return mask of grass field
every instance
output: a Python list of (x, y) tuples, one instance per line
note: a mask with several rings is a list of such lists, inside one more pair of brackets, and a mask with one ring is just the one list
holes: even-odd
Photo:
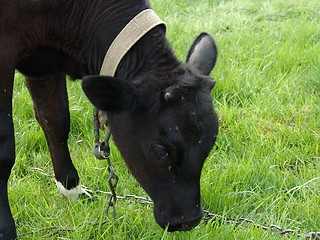
[[(266, 226), (274, 224), (306, 234), (312, 231), (320, 231), (320, 53), (320, 2), (316, 0), (196, 0), (152, 0), (153, 7), (168, 25), (167, 36), (179, 58), (184, 59), (193, 39), (204, 30), (213, 35), (219, 48), (218, 63), (212, 74), (218, 82), (212, 93), (214, 104), (220, 119), (220, 132), (217, 142), (204, 166), (201, 181), (203, 207), (211, 212), (228, 217), (244, 217)], [(15, 84), (14, 106), (17, 158), (10, 180), (9, 195), (18, 233), (35, 232), (34, 234), (21, 235), (20, 239), (224, 239), (289, 239), (254, 228), (246, 228), (216, 220), (202, 221), (200, 225), (191, 231), (171, 233), (164, 231), (154, 222), (152, 206), (129, 200), (119, 200), (117, 204), (117, 221), (106, 224), (89, 225), (84, 222), (102, 222), (109, 219), (105, 216), (108, 195), (98, 193), (94, 202), (82, 199), (73, 203), (61, 197), (52, 178), (46, 176), (33, 168), (39, 168), (49, 175), (53, 172), (44, 136), (33, 116), (33, 107), (22, 76), (17, 72)], [(106, 162), (96, 160), (91, 152), (93, 139), (91, 107), (81, 90), (80, 83), (68, 81), (71, 115), (71, 130), (69, 142), (71, 153), (84, 185), (93, 190), (108, 191)], [(130, 174), (113, 144), (111, 159), (121, 180), (116, 191), (120, 195), (132, 194), (148, 197)], [(57, 235), (49, 236), (52, 231), (38, 231), (53, 226), (74, 231), (60, 231)]]

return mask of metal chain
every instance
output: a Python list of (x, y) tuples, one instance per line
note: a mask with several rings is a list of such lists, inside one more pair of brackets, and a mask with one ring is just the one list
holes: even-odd
[(110, 158), (107, 159), (108, 163), (108, 168), (109, 176), (108, 181), (110, 189), (112, 193), (110, 196), (108, 203), (108, 206), (106, 210), (106, 215), (108, 216), (110, 208), (111, 207), (112, 207), (113, 215), (113, 219), (115, 222), (116, 218), (116, 207), (115, 205), (117, 200), (117, 196), (115, 190), (116, 189), (119, 178), (115, 172), (113, 166), (111, 165)]
[(106, 134), (105, 138), (103, 142), (100, 142), (100, 131), (99, 111), (95, 106), (94, 111), (94, 133), (95, 137), (94, 152), (95, 157), (100, 160), (107, 160), (109, 176), (108, 181), (111, 192), (111, 194), (108, 202), (108, 206), (106, 210), (106, 215), (108, 216), (110, 208), (111, 207), (112, 207), (113, 215), (113, 219), (115, 222), (116, 218), (116, 206), (115, 206), (117, 198), (115, 190), (116, 189), (119, 178), (115, 172), (110, 160), (110, 151), (109, 140), (111, 136), (111, 133), (109, 128), (107, 126)]

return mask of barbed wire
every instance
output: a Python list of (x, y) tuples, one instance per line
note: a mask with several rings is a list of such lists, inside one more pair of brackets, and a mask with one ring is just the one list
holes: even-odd
[[(225, 217), (221, 215), (212, 213), (207, 210), (203, 210), (204, 213), (203, 220), (208, 221), (210, 220), (221, 221), (231, 224), (247, 228), (254, 227), (267, 231), (272, 234), (279, 235), (286, 235), (290, 237), (295, 236), (300, 238), (302, 237), (307, 240), (312, 239), (320, 240), (320, 232), (310, 232), (306, 234), (301, 234), (298, 230), (288, 229), (284, 229), (277, 225), (271, 224), (268, 226), (261, 225), (252, 220), (245, 218), (239, 218)], [(36, 231), (18, 234), (18, 236), (22, 236), (26, 235), (35, 234), (46, 231), (53, 231), (43, 237), (50, 237), (55, 235), (61, 232), (69, 232), (77, 230), (75, 229), (70, 229), (60, 228), (56, 226), (46, 228), (42, 228)], [(153, 205), (153, 201), (147, 198), (130, 194), (122, 196), (117, 195), (116, 198), (120, 200), (127, 200), (132, 199), (136, 202), (143, 204)], [(98, 190), (93, 191), (89, 190), (86, 186), (82, 185), (85, 190), (92, 194), (103, 194), (111, 196), (113, 193), (109, 192)], [(114, 221), (108, 221), (101, 222), (86, 222), (82, 224), (99, 225), (103, 225)], [(53, 177), (53, 175), (47, 174), (40, 168), (30, 168), (33, 170), (37, 170), (43, 175), (49, 177)], [(121, 217), (115, 220), (118, 221), (124, 217)]]

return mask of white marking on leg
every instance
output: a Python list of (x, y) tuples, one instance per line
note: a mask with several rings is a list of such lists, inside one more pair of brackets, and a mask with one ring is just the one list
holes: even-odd
[(92, 198), (90, 194), (82, 187), (80, 183), (75, 187), (69, 190), (65, 188), (61, 182), (57, 181), (56, 180), (56, 184), (62, 195), (68, 198), (72, 201), (75, 201), (78, 197), (80, 194), (84, 194), (91, 198)]

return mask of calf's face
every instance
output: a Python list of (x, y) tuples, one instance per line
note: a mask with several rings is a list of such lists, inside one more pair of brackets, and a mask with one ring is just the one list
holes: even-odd
[(189, 230), (200, 222), (202, 215), (202, 209), (200, 203), (200, 177), (202, 166), (214, 143), (218, 132), (218, 120), (212, 105), (212, 101), (210, 93), (214, 85), (214, 80), (207, 76), (211, 71), (216, 61), (217, 51), (213, 39), (207, 34), (203, 33), (196, 40), (189, 52), (186, 64), (182, 64), (167, 74), (162, 72), (148, 76), (144, 76), (144, 80), (139, 79), (139, 84), (117, 78), (98, 76), (88, 76), (83, 79), (83, 88), (90, 101), (97, 107), (102, 110), (108, 111), (108, 120), (114, 140), (131, 172), (141, 185), (154, 201), (154, 212), (156, 220), (161, 227), (168, 227), (168, 231)]

